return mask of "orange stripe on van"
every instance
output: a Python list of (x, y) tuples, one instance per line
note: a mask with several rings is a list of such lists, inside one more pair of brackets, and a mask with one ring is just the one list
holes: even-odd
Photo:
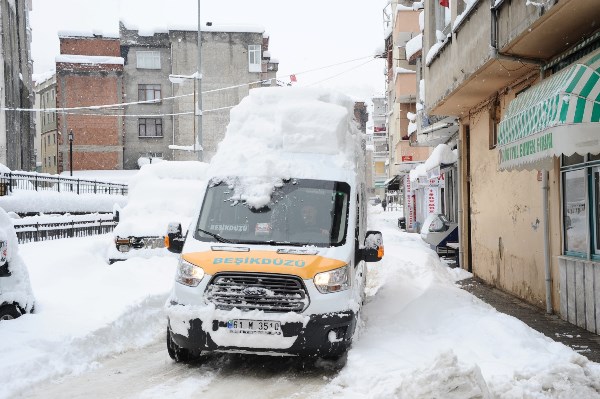
[(208, 252), (185, 253), (181, 256), (184, 260), (198, 266), (202, 267), (207, 274), (213, 275), (219, 272), (242, 272), (288, 274), (298, 276), (303, 279), (311, 279), (318, 273), (335, 269), (344, 266), (346, 263), (342, 261), (315, 255), (279, 254), (274, 251), (255, 251), (245, 252), (212, 251)]

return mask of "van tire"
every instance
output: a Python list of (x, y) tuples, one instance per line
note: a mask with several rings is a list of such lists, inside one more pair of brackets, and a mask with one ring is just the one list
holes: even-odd
[(17, 305), (12, 304), (8, 305), (9, 304), (1, 306), (0, 307), (0, 321), (9, 320), (15, 319), (22, 315), (22, 313)]
[(167, 329), (167, 348), (169, 356), (177, 363), (192, 363), (200, 361), (200, 351), (192, 351), (188, 349), (178, 346), (174, 341), (171, 336), (171, 330), (169, 326)]

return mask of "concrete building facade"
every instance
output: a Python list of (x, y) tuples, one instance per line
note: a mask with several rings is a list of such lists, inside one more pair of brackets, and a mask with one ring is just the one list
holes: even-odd
[[(489, 283), (593, 332), (600, 333), (600, 258), (598, 207), (599, 197), (600, 109), (597, 102), (600, 89), (600, 8), (595, 0), (563, 0), (535, 2), (477, 1), (467, 6), (462, 2), (451, 2), (447, 10), (437, 2), (426, 2), (423, 47), (426, 109), (430, 115), (456, 116), (460, 123), (458, 139), (461, 200), (459, 206), (461, 266)], [(435, 35), (438, 30), (446, 31), (446, 35)]]
[[(58, 174), (58, 163), (59, 155), (57, 121), (57, 112), (53, 110), (45, 112), (45, 111), (36, 112), (36, 136), (38, 160), (37, 161), (39, 165), (38, 170), (44, 173)], [(36, 100), (36, 108), (43, 109), (56, 109), (56, 74), (52, 73), (45, 76), (40, 76), (36, 82), (35, 88)]]
[[(171, 30), (155, 33), (151, 36), (143, 36), (121, 24), (121, 47), (125, 63), (125, 93), (130, 102), (170, 97), (157, 103), (132, 105), (126, 108), (127, 117), (125, 122), (124, 169), (137, 168), (139, 158), (160, 158), (172, 160), (185, 160), (198, 159), (198, 153), (193, 150), (197, 134), (197, 90), (198, 80), (193, 78), (198, 69), (197, 30)], [(210, 161), (225, 133), (229, 120), (229, 110), (247, 96), (251, 88), (275, 85), (275, 77), (278, 67), (277, 60), (271, 60), (268, 48), (269, 38), (261, 27), (207, 26), (202, 27), (202, 69), (201, 73), (202, 107), (202, 161)], [(160, 61), (147, 67), (141, 66), (138, 58), (140, 54), (144, 57), (154, 57)]]
[(7, 111), (0, 111), (0, 162), (13, 170), (23, 170), (28, 171), (35, 170), (36, 165), (34, 140), (35, 136), (34, 115), (29, 112), (20, 112), (12, 109), (32, 108), (34, 101), (34, 96), (32, 80), (33, 62), (30, 55), (31, 31), (29, 24), (29, 13), (32, 9), (31, 0), (0, 0), (0, 108), (7, 108)]

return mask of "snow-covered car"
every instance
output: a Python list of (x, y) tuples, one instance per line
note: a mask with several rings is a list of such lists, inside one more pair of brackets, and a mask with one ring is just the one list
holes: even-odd
[(0, 321), (13, 319), (18, 317), (25, 313), (29, 313), (33, 311), (34, 305), (34, 298), (27, 269), (25, 263), (19, 255), (18, 248), (18, 240), (10, 218), (4, 209), (0, 208)]
[(149, 257), (154, 256), (165, 256), (170, 254), (164, 246), (164, 238), (167, 232), (167, 227), (170, 222), (181, 220), (183, 225), (190, 222), (198, 202), (204, 193), (205, 185), (205, 174), (208, 164), (196, 161), (163, 161), (159, 163), (143, 165), (139, 172), (130, 180), (127, 205), (121, 209), (115, 210), (118, 223), (114, 230), (114, 241), (108, 250), (107, 257), (109, 264), (121, 260), (125, 260), (133, 256)]

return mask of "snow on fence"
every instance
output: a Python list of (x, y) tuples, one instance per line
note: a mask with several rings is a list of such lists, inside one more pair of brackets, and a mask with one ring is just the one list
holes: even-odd
[(94, 194), (127, 195), (128, 191), (128, 185), (122, 184), (103, 182), (73, 178), (59, 177), (55, 175), (37, 173), (33, 172), (21, 172), (17, 173), (11, 172), (6, 173), (0, 173), (0, 196), (7, 195), (15, 189), (24, 190), (45, 191), (68, 192), (79, 194)]
[(65, 238), (80, 237), (103, 234), (111, 232), (118, 223), (111, 219), (103, 219), (99, 218), (96, 220), (74, 220), (67, 222), (46, 223), (14, 224), (19, 243), (24, 243)]

